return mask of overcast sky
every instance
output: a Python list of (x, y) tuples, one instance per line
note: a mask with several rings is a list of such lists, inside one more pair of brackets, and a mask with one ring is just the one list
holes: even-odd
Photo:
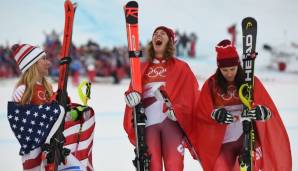
[[(298, 23), (296, 18), (298, 17), (298, 0), (190, 0), (139, 0), (140, 13), (139, 14), (139, 21), (140, 39), (144, 44), (151, 38), (152, 32), (156, 26), (165, 25), (177, 29), (181, 32), (185, 32), (189, 33), (194, 32), (199, 36), (198, 48), (201, 52), (206, 53), (212, 52), (216, 43), (222, 39), (229, 38), (226, 28), (233, 24), (237, 24), (238, 35), (241, 34), (240, 25), (242, 18), (249, 16), (255, 17), (258, 22), (258, 46), (267, 41), (274, 44), (279, 44), (291, 42), (298, 42)], [(1, 30), (0, 33), (0, 44), (8, 43), (24, 42), (36, 44), (41, 44), (44, 40), (44, 32), (48, 33), (54, 29), (61, 33), (63, 32), (64, 20), (64, 13), (63, 0), (27, 0), (23, 1), (15, 0), (1, 0), (0, 11)], [(121, 0), (78, 0), (78, 6), (75, 19), (73, 40), (77, 44), (85, 43), (89, 38), (99, 42), (101, 45), (110, 47), (116, 45), (122, 45), (126, 44), (126, 35), (123, 9), (123, 5), (129, 1)], [(241, 37), (238, 36), (238, 42), (241, 42)]]

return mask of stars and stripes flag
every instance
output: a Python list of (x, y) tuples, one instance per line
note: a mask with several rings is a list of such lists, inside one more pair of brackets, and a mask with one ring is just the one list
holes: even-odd
[[(45, 143), (49, 143), (50, 139), (57, 129), (61, 122), (64, 111), (65, 110), (56, 103), (52, 103), (40, 105), (31, 105), (33, 104), (20, 105), (14, 102), (8, 102), (8, 113), (7, 115), (11, 128), (20, 144), (21, 148), (19, 153), (22, 157), (23, 165), (23, 170), (28, 171), (43, 170), (44, 165), (42, 159), (41, 150), (40, 146)], [(64, 134), (66, 138), (65, 143), (65, 147), (70, 149), (71, 153), (67, 160), (66, 166), (59, 167), (59, 170), (71, 170), (75, 167), (77, 171), (82, 170), (93, 170), (92, 161), (92, 156), (93, 134), (95, 123), (94, 112), (91, 107), (84, 111), (83, 116), (79, 121), (66, 120)]]
[(77, 121), (66, 121), (64, 127), (64, 136), (66, 137), (64, 145), (64, 147), (70, 149), (71, 151), (71, 155), (72, 155), (85, 167), (87, 171), (91, 171), (95, 169), (93, 169), (92, 160), (92, 152), (93, 142), (95, 123), (95, 117), (94, 112), (92, 108), (89, 107), (85, 109), (81, 119)]
[(8, 115), (7, 115), (11, 128), (19, 142), (21, 147), (19, 154), (22, 155), (28, 154), (31, 151), (41, 146), (46, 140), (54, 124), (58, 118), (61, 111), (59, 106), (57, 103), (53, 103), (41, 105), (20, 105), (14, 102), (9, 102), (8, 105)]

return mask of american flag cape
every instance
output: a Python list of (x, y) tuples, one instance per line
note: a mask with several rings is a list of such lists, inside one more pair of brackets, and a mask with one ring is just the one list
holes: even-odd
[(7, 115), (11, 128), (20, 144), (21, 148), (19, 154), (24, 155), (37, 148), (44, 144), (54, 124), (57, 120), (61, 111), (60, 106), (56, 103), (52, 103), (41, 105), (31, 105), (33, 104), (25, 105), (20, 105), (14, 102), (9, 102), (8, 105), (8, 115)]
[[(31, 105), (33, 104), (20, 105), (14, 102), (8, 102), (8, 115), (7, 115), (11, 128), (20, 144), (21, 148), (19, 153), (22, 157), (24, 171), (31, 171), (44, 170), (46, 160), (42, 161), (42, 155), (40, 146), (45, 143), (49, 143), (50, 139), (57, 129), (63, 118), (64, 109), (55, 102), (41, 105)], [(71, 153), (67, 158), (67, 165), (60, 165), (58, 170), (68, 171), (66, 170), (78, 171), (93, 170), (92, 161), (92, 156), (93, 134), (95, 123), (94, 112), (92, 108), (86, 108), (80, 121), (71, 121), (66, 115), (64, 135), (66, 136), (65, 147), (70, 149)]]
[[(66, 138), (65, 142), (64, 147), (70, 149), (71, 151), (71, 155), (77, 159), (84, 167), (87, 171), (91, 171), (95, 169), (93, 169), (92, 158), (92, 152), (93, 142), (95, 123), (95, 119), (94, 112), (92, 108), (88, 107), (84, 111), (82, 116), (80, 120), (76, 121), (72, 121), (70, 120), (65, 122), (64, 129), (64, 135)], [(72, 106), (76, 106), (79, 104), (72, 104)]]

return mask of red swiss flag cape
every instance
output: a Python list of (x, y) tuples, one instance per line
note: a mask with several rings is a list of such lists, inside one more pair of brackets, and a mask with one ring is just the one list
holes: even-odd
[[(167, 74), (166, 80), (165, 89), (170, 99), (178, 122), (191, 142), (193, 140), (192, 133), (193, 130), (192, 127), (194, 123), (195, 110), (199, 95), (199, 88), (198, 83), (194, 75), (188, 65), (184, 62), (175, 58), (171, 58), (173, 59), (168, 60), (166, 64)], [(133, 115), (132, 112), (132, 108), (126, 106), (125, 110), (124, 121), (124, 128), (128, 135), (129, 139), (132, 144), (135, 144), (135, 137), (133, 125), (132, 120)], [(143, 77), (145, 71), (149, 64), (150, 63), (146, 62), (141, 65), (141, 71)], [(128, 91), (132, 91), (131, 86), (130, 86)]]
[[(285, 128), (281, 119), (278, 111), (270, 96), (260, 81), (255, 76), (254, 83), (254, 105), (264, 105), (271, 109), (272, 115), (270, 119), (266, 122), (256, 121), (256, 130), (258, 137), (258, 141), (261, 146), (263, 160), (261, 164), (264, 171), (288, 171), (292, 170), (292, 162), (289, 139)], [(213, 103), (209, 83), (210, 77), (205, 83), (202, 88), (197, 108), (197, 118), (196, 131), (192, 131), (197, 135), (192, 135), (198, 138), (193, 143), (194, 147), (200, 158), (202, 166), (205, 171), (212, 171), (222, 143), (227, 125), (219, 124), (210, 118), (211, 113), (213, 109)]]

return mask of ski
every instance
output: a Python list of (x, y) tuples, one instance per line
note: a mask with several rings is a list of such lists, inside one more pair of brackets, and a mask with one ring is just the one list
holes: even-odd
[[(65, 12), (65, 20), (63, 40), (61, 52), (59, 71), (59, 77), (57, 94), (57, 98), (58, 104), (62, 106), (67, 112), (68, 99), (67, 88), (67, 84), (69, 72), (69, 65), (71, 61), (70, 53), (71, 47), (72, 36), (73, 24), (74, 16), (77, 5), (76, 3), (72, 3), (70, 0), (66, 0), (64, 4)], [(63, 134), (64, 129), (65, 117), (66, 112), (65, 112), (62, 123), (60, 125), (57, 130), (52, 137), (50, 141), (50, 144), (46, 144), (43, 146), (43, 150), (46, 154), (47, 163), (46, 168), (47, 171), (57, 171), (60, 164), (66, 162), (66, 157), (70, 152), (70, 150), (63, 148), (64, 142), (65, 142), (65, 138)]]
[[(142, 54), (140, 50), (139, 44), (138, 25), (138, 3), (135, 1), (130, 1), (124, 6), (124, 10), (126, 22), (126, 26), (128, 45), (128, 52), (130, 61), (131, 81), (131, 85), (133, 90), (141, 94), (142, 94), (141, 70), (140, 65), (140, 58)], [(136, 142), (135, 152), (136, 156), (133, 161), (134, 167), (135, 165), (137, 171), (149, 171), (150, 157), (148, 153), (148, 148), (146, 144), (145, 137), (145, 122), (146, 118), (142, 104), (142, 102), (133, 108), (134, 127)]]
[[(254, 64), (257, 53), (255, 51), (256, 47), (257, 29), (257, 21), (251, 17), (247, 17), (242, 20), (243, 47), (243, 54), (242, 58), (243, 64), (243, 69), (245, 74), (245, 78), (244, 83), (239, 90), (239, 94), (240, 98), (244, 105), (244, 109), (242, 114), (243, 118), (246, 116), (248, 111), (252, 108), (253, 100), (254, 75)], [(239, 158), (240, 171), (253, 171), (254, 144), (255, 142), (254, 126), (253, 121), (248, 119), (243, 119), (242, 123), (243, 127), (244, 137), (243, 148), (242, 153)]]

